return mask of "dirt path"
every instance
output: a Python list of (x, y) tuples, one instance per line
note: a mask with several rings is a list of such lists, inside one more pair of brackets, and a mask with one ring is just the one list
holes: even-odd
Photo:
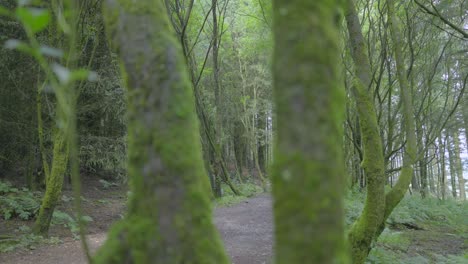
[(219, 230), (223, 238), (226, 249), (231, 258), (233, 264), (257, 264), (271, 263), (272, 255), (273, 235), (273, 230), (271, 200), (270, 196), (262, 195), (257, 197), (250, 199), (232, 207), (218, 208), (215, 213), (215, 223)]
[[(227, 252), (231, 258), (233, 264), (257, 264), (269, 263), (272, 256), (272, 243), (273, 245), (272, 231), (273, 227), (272, 220), (271, 198), (267, 195), (263, 195), (247, 200), (231, 207), (219, 208), (215, 209), (215, 222), (223, 238)], [(32, 251), (21, 251), (3, 254), (0, 255), (0, 263), (7, 264), (79, 264), (86, 263), (79, 241), (70, 241), (57, 245), (44, 246)], [(101, 233), (88, 236), (89, 244), (93, 252), (105, 241), (106, 233)]]

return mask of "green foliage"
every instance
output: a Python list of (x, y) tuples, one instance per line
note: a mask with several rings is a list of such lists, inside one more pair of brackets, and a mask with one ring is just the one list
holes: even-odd
[[(246, 182), (246, 183), (237, 184), (236, 186), (242, 195), (242, 196), (247, 197), (251, 197), (261, 193), (263, 193), (263, 189), (259, 186), (253, 183)], [(230, 188), (227, 185), (223, 184), (222, 187), (225, 196), (233, 196), (234, 194)]]
[(0, 252), (8, 252), (14, 250), (18, 248), (23, 248), (34, 249), (36, 244), (37, 244), (43, 241), (43, 237), (41, 236), (37, 236), (33, 234), (25, 234), (27, 235), (22, 235), (18, 237), (12, 238), (8, 238), (0, 239)]
[(356, 189), (353, 189), (347, 193), (347, 195), (345, 198), (345, 220), (347, 225), (349, 226), (356, 221), (356, 220), (360, 215), (364, 207), (365, 193), (360, 191)]
[[(458, 264), (467, 263), (468, 255), (462, 256), (449, 255), (443, 256), (432, 251), (430, 248), (435, 246), (439, 243), (450, 243), (440, 238), (441, 232), (445, 233), (451, 230), (454, 233), (452, 238), (457, 240), (467, 239), (468, 215), (468, 204), (457, 201), (451, 199), (444, 201), (439, 200), (433, 197), (428, 197), (423, 199), (417, 194), (407, 195), (395, 209), (387, 222), (390, 228), (396, 227), (400, 230), (385, 229), (379, 238), (377, 242), (375, 242), (366, 262), (369, 264), (427, 264), (431, 263), (452, 264)], [(351, 190), (345, 199), (346, 221), (348, 225), (354, 222), (362, 210), (365, 197), (365, 193), (355, 190)], [(403, 224), (411, 224), (425, 229), (421, 231), (408, 230)], [(419, 241), (418, 251), (416, 253), (412, 247), (413, 240)], [(412, 232), (423, 232), (416, 239)], [(428, 236), (427, 240), (422, 241), (423, 236)], [(434, 240), (433, 237), (438, 237), (440, 240)], [(424, 247), (427, 242), (427, 249)]]
[(468, 227), (468, 204), (460, 202), (450, 199), (443, 201), (433, 197), (429, 197), (422, 199), (418, 193), (411, 196), (407, 196), (393, 212), (389, 218), (387, 223), (414, 223), (429, 222), (440, 225), (449, 225), (457, 228), (464, 228)]
[(110, 138), (93, 136), (87, 136), (82, 142), (83, 144), (80, 148), (80, 157), (82, 161), (82, 166), (88, 169), (88, 171), (99, 174), (105, 172), (112, 173), (114, 179), (123, 180), (125, 175), (126, 153), (124, 138), (118, 138), (114, 139)]
[[(414, 223), (414, 224), (431, 222), (431, 224), (449, 225), (459, 229), (468, 227), (468, 204), (450, 199), (443, 201), (433, 197), (428, 197), (423, 200), (419, 194), (415, 194), (411, 195), (407, 195), (395, 209), (388, 219), (387, 224), (410, 223)], [(346, 222), (350, 225), (358, 217), (362, 209), (365, 196), (365, 193), (355, 190), (351, 190), (348, 194), (345, 200)]]
[[(79, 225), (78, 220), (66, 213), (59, 210), (55, 210), (53, 214), (52, 223), (52, 225), (62, 225), (66, 227), (70, 229), (76, 239), (79, 231)], [(83, 222), (88, 223), (93, 221), (93, 219), (89, 216), (83, 216), (82, 218)]]
[(408, 254), (404, 252), (390, 250), (383, 247), (376, 247), (371, 251), (367, 260), (365, 264), (431, 264), (435, 263), (440, 264), (463, 264), (468, 263), (468, 259), (467, 255), (463, 256), (459, 256), (449, 255), (445, 256), (439, 255), (434, 255), (430, 257), (423, 256), (416, 253), (412, 254)]
[(50, 18), (50, 14), (46, 9), (18, 7), (15, 13), (18, 19), (23, 23), (24, 27), (30, 29), (32, 33), (36, 33), (41, 31), (45, 29), (49, 23)]
[(405, 236), (403, 232), (395, 232), (388, 230), (390, 229), (385, 229), (378, 239), (378, 243), (382, 244), (395, 250), (407, 251), (408, 248), (411, 242), (411, 240), (406, 236)]
[(36, 235), (31, 233), (27, 233), (25, 234), (21, 234), (14, 237), (3, 237), (5, 238), (0, 237), (0, 252), (3, 253), (8, 252), (19, 249), (23, 249), (23, 248), (32, 250), (36, 249), (36, 246), (40, 244), (56, 244), (61, 243), (60, 239), (56, 237), (51, 237), (46, 239), (41, 236)]
[(235, 195), (229, 187), (225, 184), (221, 185), (224, 192), (223, 196), (215, 200), (215, 207), (220, 207), (231, 206), (239, 203), (245, 200), (250, 197), (257, 195), (264, 192), (261, 186), (256, 185), (252, 183), (244, 183), (236, 185), (241, 194), (242, 195)]
[(38, 194), (32, 192), (25, 188), (21, 189), (21, 190), (13, 187), (9, 183), (0, 181), (0, 213), (3, 218), (7, 220), (14, 218), (18, 218), (22, 220), (28, 220), (34, 218), (38, 211), (40, 206), (40, 199)]
[(366, 263), (369, 264), (388, 264), (392, 263), (393, 264), (397, 264), (401, 263), (401, 257), (400, 255), (393, 252), (384, 248), (376, 248), (371, 251), (371, 252), (368, 257)]

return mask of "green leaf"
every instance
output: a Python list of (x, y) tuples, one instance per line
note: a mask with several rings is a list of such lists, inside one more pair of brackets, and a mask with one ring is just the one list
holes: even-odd
[(82, 69), (78, 69), (71, 72), (71, 80), (73, 81), (82, 80), (86, 80), (88, 78), (89, 72), (88, 70)]
[(21, 21), (24, 26), (32, 31), (32, 33), (36, 33), (41, 31), (46, 28), (48, 24), (50, 19), (50, 15), (48, 11), (46, 9), (36, 8), (28, 8), (20, 7), (16, 9), (16, 14), (17, 18)]

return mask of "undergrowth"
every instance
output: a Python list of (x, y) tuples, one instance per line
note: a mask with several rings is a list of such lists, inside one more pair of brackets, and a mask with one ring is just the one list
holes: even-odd
[[(73, 235), (76, 240), (79, 236), (78, 237), (79, 230), (79, 224), (76, 218), (71, 216), (67, 213), (63, 212), (59, 210), (55, 210), (53, 214), (52, 223), (50, 224), (55, 225), (61, 225), (69, 229)], [(93, 219), (89, 216), (83, 216), (82, 218), (83, 222), (88, 223), (93, 221)]]
[[(12, 221), (17, 219), (27, 221), (34, 220), (39, 210), (41, 201), (41, 192), (32, 192), (26, 188), (18, 189), (8, 182), (0, 181), (0, 217), (6, 220)], [(0, 235), (0, 252), (5, 252), (20, 248), (34, 249), (37, 244), (43, 244), (60, 243), (59, 239), (55, 237), (47, 238), (33, 234), (30, 227), (23, 225), (14, 230), (14, 233), (6, 235)], [(73, 217), (66, 213), (56, 209), (53, 214), (51, 225), (60, 225), (69, 229), (73, 236), (77, 239), (79, 230), (78, 223), (75, 217)], [(94, 220), (88, 216), (83, 216), (83, 222), (90, 222)], [(63, 195), (62, 202), (68, 202), (74, 199)]]
[(239, 203), (247, 199), (248, 198), (264, 192), (262, 188), (259, 186), (252, 183), (243, 183), (241, 184), (237, 184), (236, 186), (241, 194), (241, 195), (237, 196), (231, 191), (227, 185), (222, 184), (222, 189), (224, 192), (222, 197), (216, 199), (215, 202), (215, 207), (218, 207), (231, 206), (235, 204)]
[[(449, 199), (443, 201), (433, 197), (428, 197), (424, 199), (418, 194), (412, 195), (407, 195), (395, 209), (387, 221), (387, 227), (376, 242), (375, 242), (367, 260), (366, 264), (430, 264), (434, 263), (441, 264), (468, 264), (468, 203)], [(362, 210), (365, 197), (365, 193), (354, 190), (348, 193), (345, 200), (346, 220), (346, 224), (349, 226), (358, 218)], [(439, 246), (452, 246), (452, 242), (456, 240), (463, 245), (457, 255), (453, 255), (443, 252), (434, 252), (433, 247), (438, 247), (438, 243), (445, 243)], [(414, 232), (421, 232), (421, 235), (429, 236), (427, 241), (420, 241), (421, 237), (413, 238)], [(452, 241), (445, 241), (440, 238), (449, 235)], [(416, 246), (414, 242), (418, 242)]]
[(52, 237), (46, 238), (31, 233), (31, 229), (27, 226), (21, 226), (15, 230), (13, 235), (0, 236), (0, 252), (2, 253), (12, 251), (16, 249), (24, 248), (32, 250), (36, 249), (36, 246), (40, 244), (57, 244), (62, 243), (60, 239), (56, 237)]
[(19, 189), (14, 187), (9, 183), (0, 181), (0, 211), (1, 217), (7, 220), (15, 218), (18, 218), (22, 220), (26, 220), (33, 219), (38, 212), (40, 205), (40, 194), (36, 192), (32, 192), (25, 188)]

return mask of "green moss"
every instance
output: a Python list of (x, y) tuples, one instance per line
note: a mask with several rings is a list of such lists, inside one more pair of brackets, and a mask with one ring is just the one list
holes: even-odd
[(54, 145), (52, 165), (52, 169), (47, 180), (46, 191), (42, 201), (38, 216), (35, 223), (34, 232), (43, 236), (47, 236), (50, 224), (55, 207), (61, 195), (65, 172), (67, 167), (68, 159), (68, 143), (65, 135), (62, 130), (57, 130), (54, 137)]
[(363, 146), (363, 154), (364, 158), (362, 165), (367, 177), (367, 194), (363, 211), (360, 216), (352, 226), (349, 232), (349, 241), (350, 241), (353, 259), (353, 263), (364, 263), (370, 250), (371, 243), (374, 239), (378, 227), (381, 226), (384, 215), (385, 205), (384, 187), (385, 183), (384, 160), (381, 141), (375, 108), (371, 99), (360, 80), (356, 80), (354, 86), (354, 92), (360, 120), (360, 124)]
[(351, 46), (352, 55), (354, 62), (356, 77), (354, 80), (352, 90), (359, 118), (359, 124), (362, 138), (363, 160), (361, 165), (366, 175), (367, 187), (367, 193), (362, 213), (351, 227), (348, 236), (351, 246), (351, 250), (353, 262), (357, 264), (364, 263), (368, 255), (377, 230), (382, 224), (384, 218), (385, 202), (385, 167), (382, 144), (375, 106), (369, 90), (372, 91), (372, 77), (371, 68), (367, 52), (366, 43), (362, 34), (361, 26), (359, 20), (353, 1), (348, 1), (348, 6), (346, 14), (346, 19)]
[(274, 0), (274, 38), (275, 42), (274, 63), (274, 88), (277, 117), (277, 133), (274, 164), (271, 171), (274, 200), (275, 241), (275, 263), (347, 263), (347, 253), (345, 244), (343, 202), (344, 184), (343, 157), (340, 143), (343, 137), (342, 124), (344, 117), (344, 89), (342, 88), (339, 52), (340, 48), (339, 34), (340, 14), (338, 9), (340, 1), (304, 1)]
[(188, 76), (186, 67), (178, 41), (174, 37), (162, 1), (140, 1), (136, 4), (132, 1), (117, 0), (106, 2), (106, 28), (110, 31), (113, 44), (117, 49), (121, 60), (122, 70), (127, 89), (128, 123), (128, 171), (132, 195), (129, 202), (128, 216), (114, 227), (108, 240), (95, 257), (96, 263), (227, 263), (227, 258), (221, 246), (221, 241), (212, 222), (209, 182), (203, 165), (198, 123), (195, 111), (194, 98)]

